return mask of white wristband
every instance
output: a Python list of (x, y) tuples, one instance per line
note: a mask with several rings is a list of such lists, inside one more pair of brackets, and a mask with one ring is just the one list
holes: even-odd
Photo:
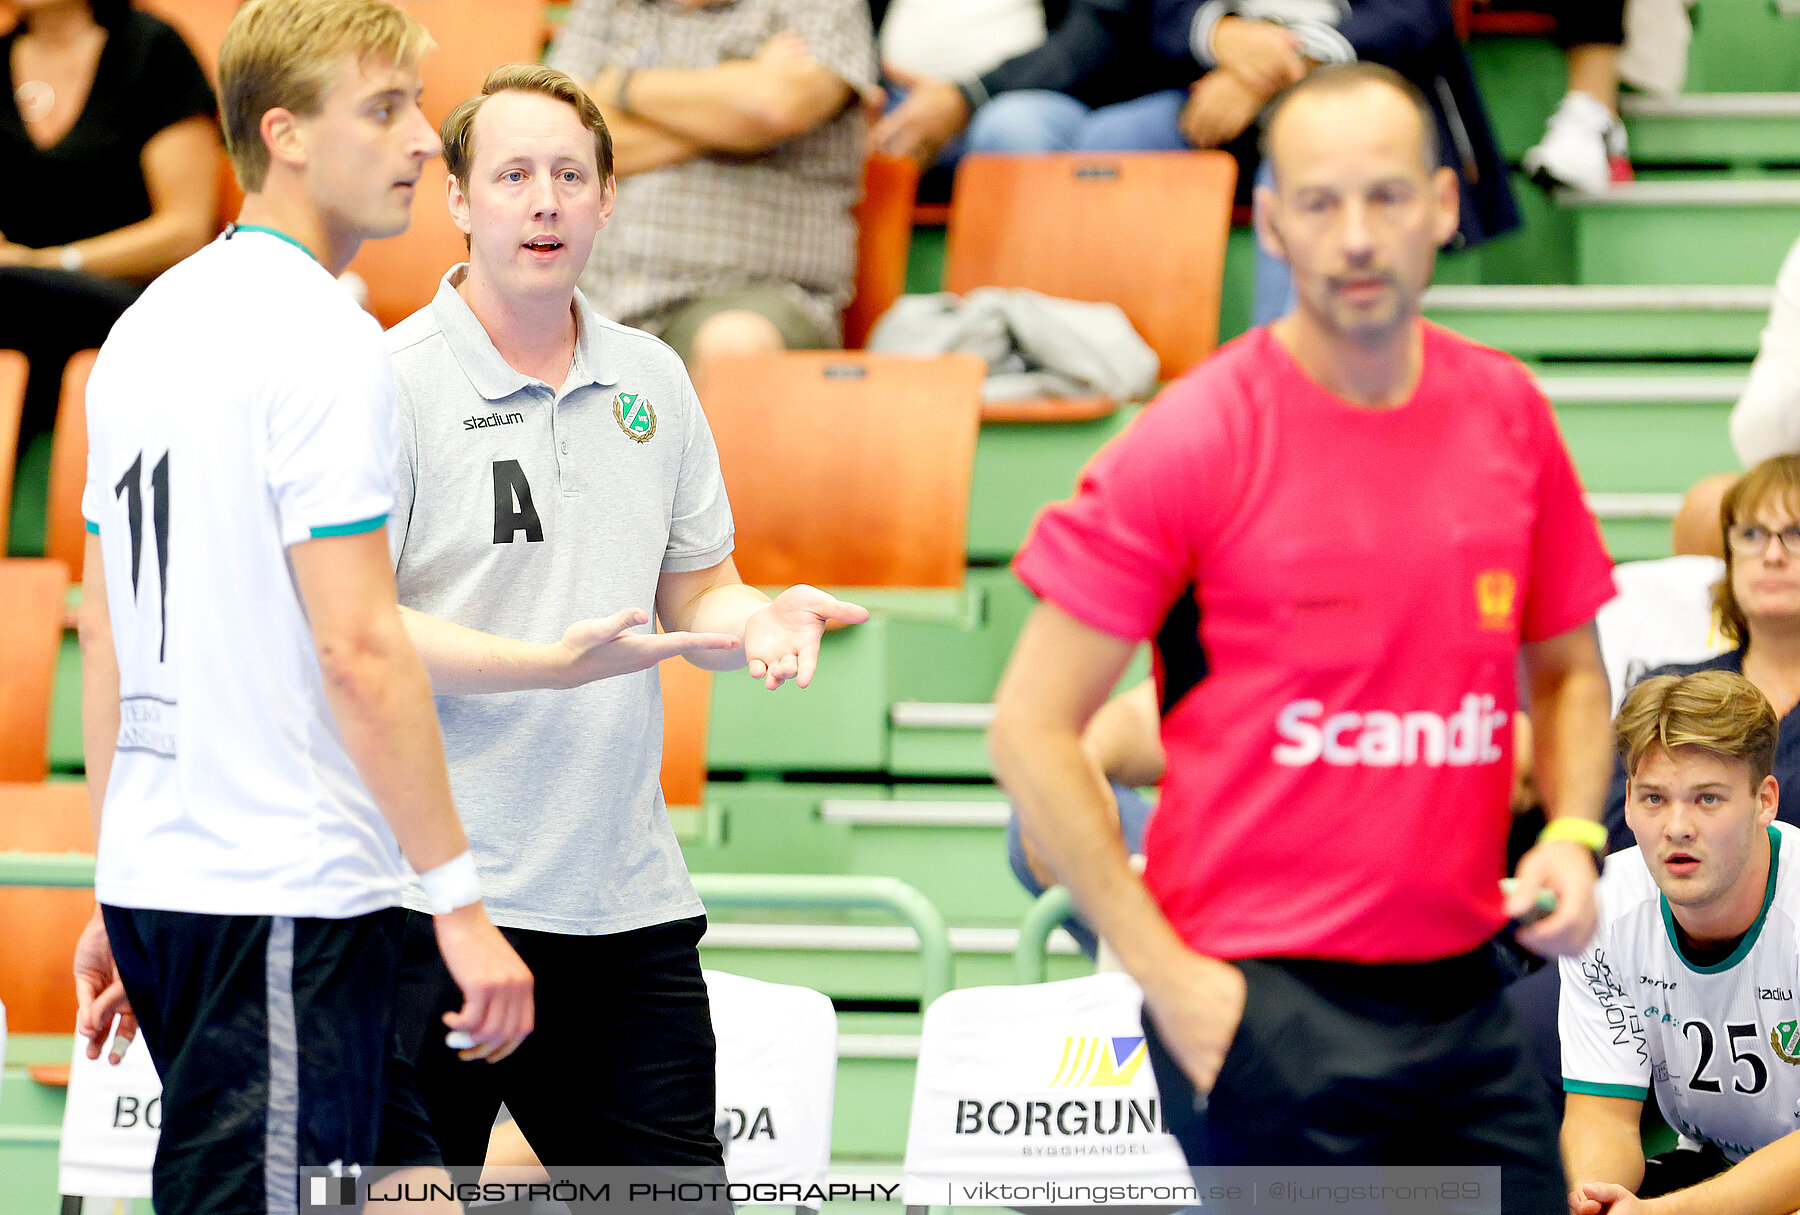
[(432, 915), (442, 915), (479, 901), (481, 894), (475, 865), (471, 851), (466, 851), (439, 866), (417, 875)]

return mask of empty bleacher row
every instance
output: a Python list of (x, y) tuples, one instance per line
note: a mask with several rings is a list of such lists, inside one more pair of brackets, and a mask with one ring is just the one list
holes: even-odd
[[(928, 391), (884, 383), (883, 364), (815, 354), (720, 380), (759, 385), (756, 402), (708, 401), (740, 520), (739, 562), (752, 581), (785, 582), (786, 560), (812, 582), (874, 589), (870, 624), (830, 636), (815, 687), (770, 697), (747, 679), (698, 675), (678, 663), (664, 676), (670, 735), (664, 787), (695, 874), (891, 876), (916, 889), (945, 918), (958, 986), (1013, 982), (1021, 928), (1032, 908), (1005, 868), (1003, 795), (992, 783), (983, 741), (988, 700), (1030, 599), (1005, 568), (1039, 506), (1066, 493), (1083, 461), (1134, 417), (1141, 404), (1104, 405), (1070, 417), (982, 411), (968, 382), (949, 372)], [(1425, 308), (1433, 320), (1514, 353), (1542, 376), (1617, 561), (1666, 555), (1669, 516), (1689, 483), (1735, 464), (1725, 427), (1766, 317), (1776, 269), (1800, 225), (1800, 22), (1765, 6), (1701, 0), (1689, 87), (1703, 91), (1669, 102), (1626, 104), (1639, 182), (1604, 198), (1545, 197), (1519, 181), (1528, 229), (1477, 251), (1447, 254)], [(907, 180), (877, 183), (872, 163), (864, 241), (857, 335), (898, 291), (999, 283), (1116, 300), (1130, 312), (1174, 373), (1246, 325), (1250, 234), (1198, 216), (1192, 198), (1166, 184), (1121, 205), (1124, 221), (996, 165), (978, 189), (960, 186), (945, 225), (915, 225)], [(897, 1173), (906, 1133), (924, 975), (917, 934), (883, 912), (823, 905), (818, 911), (719, 904), (703, 952), (708, 967), (818, 988), (840, 1005), (834, 1161)], [(46, 910), (43, 890), (0, 891), (0, 922), (34, 926), (0, 944), (0, 994), (14, 1020), (0, 1095), (0, 1171), (12, 1211), (50, 1210), (61, 1092), (31, 1078), (32, 1066), (67, 1062), (67, 1008), (16, 985), (52, 960), (69, 913)], [(7, 647), (30, 641), (22, 609), (31, 595), (56, 607), (31, 659), (0, 648), (1, 714), (44, 704), (43, 672), (52, 671), (47, 711), (5, 726), (5, 739), (44, 759), (0, 775), (23, 782), (80, 775), (79, 659), (51, 573), (13, 570), (35, 590), (4, 589)], [(1547, 41), (1478, 35), (1470, 47), (1509, 157), (1516, 161), (1560, 91)], [(425, 188), (410, 236), (368, 246), (354, 268), (371, 283), (371, 306), (388, 324), (424, 301), (461, 244)], [(37, 492), (18, 496), (13, 548), (68, 558), (70, 432), (60, 428), (55, 452), (22, 453)], [(462, 58), (445, 23), (477, 19), (498, 5), (434, 0), (424, 15), (441, 42), (427, 108), (470, 93), (493, 55), (535, 56), (542, 28), (512, 48)], [(870, 424), (848, 437), (809, 432), (808, 448), (839, 459), (762, 486), (728, 455), (829, 415)], [(0, 850), (53, 851), (76, 845), (86, 804), (65, 792), (54, 815), (0, 815)], [(201, 45), (215, 45), (231, 0), (158, 2)], [(865, 504), (834, 518), (805, 510), (804, 489), (827, 482), (867, 491)], [(1185, 269), (1159, 235), (1187, 226), (1218, 236), (1202, 270)], [(1019, 273), (972, 261), (977, 234), (1018, 240)], [(1137, 159), (1085, 157), (1114, 175), (1061, 173), (1083, 188), (1128, 181)], [(788, 422), (771, 413), (776, 400), (799, 410), (858, 392), (877, 398)], [(1050, 978), (1088, 969), (1060, 937), (1051, 939)], [(1097, 270), (1112, 276), (1094, 287), (1054, 275)], [(0, 434), (4, 427), (10, 368), (0, 356)], [(1071, 214), (1096, 218), (1098, 236), (1070, 232)], [(1052, 217), (1049, 238), (1030, 227), (1033, 207)], [(926, 560), (895, 574), (885, 557)], [(0, 452), (0, 488), (14, 464)], [(1134, 297), (1162, 311), (1132, 313)]]

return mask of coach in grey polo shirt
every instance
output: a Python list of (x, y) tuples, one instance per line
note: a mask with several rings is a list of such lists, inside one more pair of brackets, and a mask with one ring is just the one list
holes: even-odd
[[(444, 123), (452, 215), (470, 238), (470, 262), (447, 273), (433, 302), (388, 334), (399, 383), (400, 465), (390, 539), (408, 631), (432, 675), (456, 800), (467, 825), (489, 912), (537, 977), (537, 1029), (521, 1050), (492, 1068), (462, 1067), (437, 1022), (452, 984), (422, 916), (409, 929), (403, 1001), (422, 1092), (448, 1165), (479, 1166), (497, 1108), (503, 1101), (547, 1168), (621, 1164), (723, 1168), (714, 1119), (713, 1041), (697, 946), (705, 925), (658, 788), (663, 721), (655, 662), (677, 654), (714, 669), (745, 666), (769, 687), (809, 681), (825, 624), (860, 622), (867, 612), (803, 585), (770, 599), (741, 583), (731, 562), (732, 521), (712, 436), (681, 361), (659, 339), (598, 317), (574, 286), (613, 203), (609, 148), (601, 115), (570, 78), (547, 67), (504, 66)], [(652, 607), (668, 633), (644, 631)]]
[[(388, 334), (399, 382), (400, 450), (397, 508), (389, 531), (403, 603), (420, 612), (505, 637), (549, 642), (561, 636), (573, 608), (652, 604), (662, 573), (703, 570), (719, 564), (732, 550), (732, 519), (712, 437), (679, 359), (658, 339), (599, 318), (577, 294), (576, 344), (567, 379), (558, 391), (509, 367), (447, 275), (432, 303)], [(658, 791), (663, 713), (652, 667), (553, 694), (536, 691), (437, 698), (439, 715), (467, 828), (479, 845), (484, 898), (500, 924), (558, 933), (614, 933), (701, 913)]]

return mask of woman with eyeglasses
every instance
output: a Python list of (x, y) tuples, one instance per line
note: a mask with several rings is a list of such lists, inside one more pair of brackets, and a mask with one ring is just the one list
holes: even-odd
[[(1734, 649), (1703, 662), (1667, 665), (1645, 675), (1685, 675), (1706, 670), (1725, 670), (1742, 674), (1768, 698), (1781, 722), (1774, 771), (1782, 792), (1778, 818), (1800, 826), (1800, 713), (1794, 712), (1800, 701), (1800, 455), (1779, 455), (1757, 464), (1735, 482), (1723, 498), (1719, 522), (1726, 572), (1714, 589), (1715, 616), (1720, 633)], [(1636, 843), (1624, 820), (1625, 773), (1616, 767), (1605, 818), (1611, 852)]]

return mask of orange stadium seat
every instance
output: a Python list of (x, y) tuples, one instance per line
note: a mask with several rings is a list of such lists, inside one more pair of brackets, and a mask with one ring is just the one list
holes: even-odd
[(844, 347), (861, 350), (877, 320), (903, 294), (920, 169), (915, 160), (878, 155), (871, 155), (865, 164), (861, 199), (853, 211), (858, 228), (858, 256), (855, 293), (842, 317)]
[(87, 444), (85, 394), (88, 379), (98, 352), (88, 349), (74, 354), (65, 366), (51, 452), (46, 513), (44, 556), (63, 562), (77, 581), (81, 578), (86, 530), (80, 506), (86, 477)]
[[(70, 1034), (75, 1024), (76, 1003), (71, 971), (74, 946), (94, 907), (93, 892), (87, 889), (39, 889), (0, 887), (0, 922), (15, 928), (0, 934), (0, 1000), (5, 1006), (8, 1032)], [(0, 850), (38, 852), (94, 851), (86, 786), (80, 783), (0, 783)]]
[(957, 169), (946, 238), (945, 289), (961, 294), (983, 286), (1027, 288), (1057, 297), (1116, 303), (1160, 358), (1162, 379), (1174, 378), (1216, 347), (1225, 252), (1236, 176), (1236, 161), (1221, 151), (965, 155)]
[(9, 529), (14, 474), (18, 453), (17, 448), (28, 368), (25, 356), (17, 350), (0, 350), (0, 545), (4, 545)]
[(664, 720), (664, 743), (661, 771), (661, 782), (666, 804), (671, 807), (693, 807), (701, 805), (707, 772), (706, 745), (709, 716), (712, 674), (691, 664), (684, 659), (661, 662), (658, 669), (662, 693)]
[[(430, 32), (437, 46), (423, 60), (424, 108), (428, 118), (437, 125), (460, 100), (478, 91), (490, 68), (504, 62), (537, 62), (548, 23), (547, 0), (399, 0)], [(367, 282), (369, 310), (388, 327), (429, 302), (444, 271), (467, 256), (462, 238), (449, 217), (445, 201), (445, 171), (441, 160), (429, 163), (415, 197), (412, 224), (402, 236), (366, 243), (350, 268)], [(149, 0), (146, 6), (178, 27), (215, 78), (218, 47), (238, 0)], [(243, 197), (228, 172), (221, 180), (221, 212), (226, 219), (235, 217)]]
[[(535, 62), (539, 60), (546, 21), (544, 0), (399, 0), (431, 33), (437, 46), (423, 61), (425, 115), (439, 125), (458, 102), (477, 92), (490, 69), (506, 62)], [(430, 302), (445, 271), (467, 257), (462, 236), (449, 218), (445, 194), (446, 173), (441, 159), (430, 162), (415, 194), (411, 226), (399, 237), (365, 243), (351, 267), (369, 285), (368, 307), (386, 328)]]
[(974, 355), (927, 357), (848, 352), (790, 352), (721, 358), (707, 374), (706, 412), (716, 439), (737, 528), (734, 559), (745, 581), (755, 585), (785, 585), (803, 581), (825, 586), (886, 587), (960, 587), (963, 581), (966, 524), (985, 363)]
[(218, 52), (226, 28), (241, 0), (138, 0), (138, 6), (166, 21), (180, 32), (198, 58), (210, 81), (217, 87)]
[(63, 629), (64, 600), (69, 579), (68, 568), (59, 561), (40, 559), (0, 559), (0, 603), (6, 604), (8, 623), (0, 632), (0, 781), (42, 781), (48, 772), (47, 748), (53, 688)]

